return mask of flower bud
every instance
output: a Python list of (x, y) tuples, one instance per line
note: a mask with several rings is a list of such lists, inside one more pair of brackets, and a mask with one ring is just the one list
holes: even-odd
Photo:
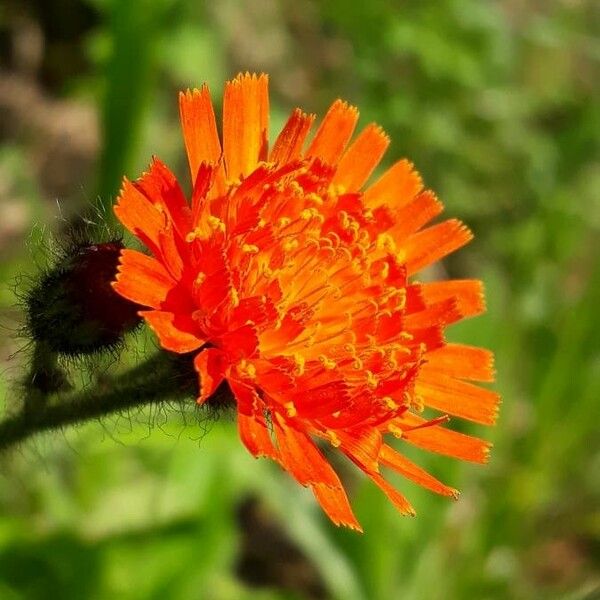
[(95, 244), (79, 244), (65, 254), (61, 262), (45, 273), (37, 284), (28, 292), (25, 300), (28, 330), (35, 341), (44, 343), (51, 351), (70, 356), (90, 354), (102, 349), (114, 347), (127, 331), (132, 330), (139, 323), (138, 306), (115, 293), (110, 285), (115, 276), (122, 244), (119, 240)]

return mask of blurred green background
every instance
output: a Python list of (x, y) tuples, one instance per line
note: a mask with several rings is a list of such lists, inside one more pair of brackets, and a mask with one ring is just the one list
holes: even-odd
[(185, 179), (187, 175), (177, 116), (176, 91), (208, 81), (218, 103), (224, 81), (244, 69), (270, 73), (273, 132), (296, 104), (322, 115), (332, 100), (340, 96), (361, 107), (361, 124), (377, 120), (393, 138), (386, 160), (409, 156), (446, 205), (446, 214), (463, 218), (476, 233), (475, 241), (445, 264), (443, 275), (482, 278), (487, 286), (488, 314), (453, 328), (449, 337), (495, 349), (503, 407), (495, 429), (469, 428), (496, 443), (489, 466), (480, 467), (416, 453), (417, 461), (463, 492), (457, 504), (396, 480), (418, 511), (417, 519), (400, 518), (376, 488), (342, 465), (365, 535), (336, 529), (322, 515), (309, 494), (267, 461), (254, 461), (239, 444), (234, 423), (147, 410), (40, 437), (0, 458), (0, 599), (340, 599), (344, 600), (600, 598), (600, 360), (599, 343), (600, 267), (597, 259), (600, 222), (600, 3), (582, 0), (423, 0), (387, 2), (236, 0), (1, 0), (0, 11), (0, 411), (19, 400), (13, 384), (24, 372), (27, 353), (12, 354), (26, 343), (13, 335), (23, 317), (15, 304), (14, 279), (35, 271), (28, 241), (32, 228), (54, 230), (97, 204), (111, 205), (123, 173), (135, 178), (156, 153)]

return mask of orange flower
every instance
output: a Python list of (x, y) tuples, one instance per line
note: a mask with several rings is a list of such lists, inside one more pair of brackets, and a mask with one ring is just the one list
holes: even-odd
[[(485, 462), (490, 444), (444, 427), (449, 414), (483, 424), (494, 423), (499, 396), (468, 381), (492, 381), (492, 354), (485, 349), (444, 342), (443, 331), (447, 325), (484, 311), (482, 284), (474, 279), (418, 283), (411, 276), (467, 243), (473, 236), (461, 222), (451, 219), (423, 228), (443, 210), (433, 191), (424, 190), (420, 176), (406, 159), (396, 163), (369, 187), (365, 185), (390, 142), (378, 125), (368, 125), (350, 143), (358, 118), (357, 109), (339, 100), (334, 102), (304, 150), (314, 116), (295, 109), (271, 148), (268, 144), (268, 76), (244, 74), (225, 84), (223, 104), (223, 132), (219, 135), (208, 87), (180, 94), (180, 111), (193, 188), (189, 204), (172, 173), (157, 158), (135, 183), (125, 180), (115, 211), (120, 221), (148, 247), (152, 256), (124, 249), (114, 289), (126, 298), (149, 308), (140, 312), (165, 349), (180, 353), (196, 351), (195, 366), (200, 378), (199, 404), (205, 402), (224, 380), (229, 384), (237, 403), (239, 435), (252, 455), (272, 458), (312, 492), (332, 521), (360, 531), (339, 478), (314, 441), (321, 439), (342, 452), (376, 483), (403, 514), (415, 514), (409, 502), (383, 477), (382, 466), (440, 494), (454, 497), (458, 493), (418, 467), (383, 440), (388, 433), (411, 445), (467, 461)], [(425, 406), (443, 414), (428, 420), (420, 415)]]

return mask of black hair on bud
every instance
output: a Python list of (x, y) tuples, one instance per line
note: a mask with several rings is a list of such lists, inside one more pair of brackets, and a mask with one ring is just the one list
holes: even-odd
[(118, 344), (125, 333), (135, 328), (141, 322), (137, 312), (140, 307), (118, 295), (111, 286), (116, 274), (119, 257), (123, 244), (119, 239), (99, 243), (80, 242), (67, 249), (53, 267), (47, 270), (25, 296), (27, 328), (34, 341), (45, 344), (51, 351), (68, 356), (91, 354), (103, 349), (111, 348)]

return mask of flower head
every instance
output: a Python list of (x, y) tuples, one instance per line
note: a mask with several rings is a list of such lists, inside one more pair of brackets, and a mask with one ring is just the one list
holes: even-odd
[[(122, 296), (149, 308), (140, 312), (165, 349), (181, 353), (196, 351), (195, 367), (200, 377), (198, 403), (204, 403), (224, 380), (228, 382), (236, 401), (240, 439), (253, 455), (273, 458), (301, 484), (309, 487), (333, 522), (360, 530), (338, 476), (317, 446), (320, 439), (346, 455), (379, 486), (402, 513), (414, 513), (408, 501), (384, 477), (383, 469), (394, 471), (437, 493), (453, 497), (458, 493), (418, 467), (385, 441), (388, 434), (420, 448), (470, 461), (485, 462), (490, 444), (444, 427), (449, 414), (484, 424), (494, 423), (498, 395), (468, 382), (492, 380), (492, 354), (484, 349), (444, 342), (443, 331), (447, 325), (484, 311), (481, 282), (462, 280), (417, 283), (411, 276), (467, 243), (473, 236), (463, 224), (453, 219), (425, 226), (443, 210), (434, 193), (424, 189), (420, 176), (406, 159), (396, 163), (371, 185), (366, 184), (390, 142), (378, 125), (368, 125), (351, 141), (358, 118), (357, 108), (336, 100), (310, 139), (314, 116), (295, 109), (271, 148), (268, 143), (268, 76), (244, 74), (225, 84), (222, 130), (219, 136), (208, 87), (180, 94), (181, 120), (193, 187), (189, 204), (171, 171), (157, 159), (136, 183), (125, 180), (115, 211), (120, 221), (146, 245), (152, 256), (124, 249), (115, 288)], [(427, 420), (421, 413), (426, 406), (439, 412)]]

